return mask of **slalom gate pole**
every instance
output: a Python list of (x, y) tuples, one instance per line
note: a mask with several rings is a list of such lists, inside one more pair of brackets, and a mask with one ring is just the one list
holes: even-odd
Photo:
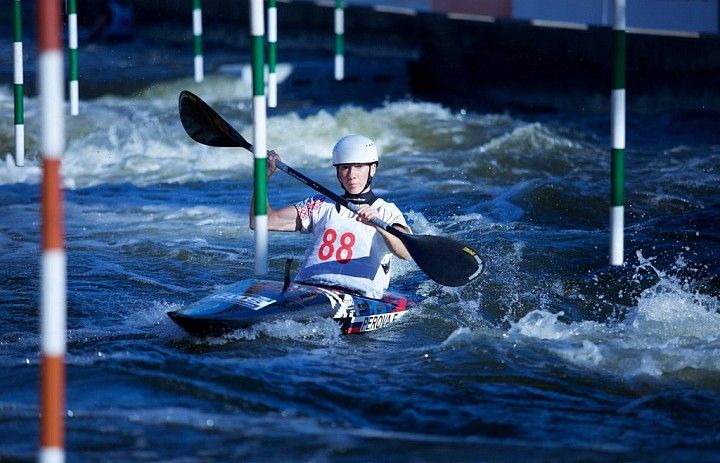
[(614, 0), (615, 9), (614, 14), (612, 56), (613, 54), (611, 105), (612, 120), (611, 125), (612, 129), (611, 138), (612, 142), (611, 153), (611, 198), (610, 221), (610, 265), (622, 265), (624, 261), (624, 188), (626, 94), (625, 86), (626, 70), (626, 0)]
[(41, 216), (42, 238), (40, 319), (41, 343), (40, 451), (38, 459), (40, 463), (63, 463), (65, 459), (64, 440), (66, 323), (66, 260), (63, 225), (62, 184), (60, 162), (65, 143), (63, 77), (62, 19), (61, 3), (56, 0), (37, 0), (39, 57), (39, 95), (41, 126), (42, 181), (41, 192)]
[(204, 79), (204, 60), (202, 52), (202, 11), (201, 0), (193, 0), (193, 33), (194, 55), (194, 78), (195, 82), (202, 82)]
[(277, 9), (276, 0), (268, 0), (268, 107), (274, 108), (277, 107), (277, 78), (276, 71), (277, 49)]
[(77, 0), (67, 0), (68, 16), (68, 36), (69, 58), (69, 64), (70, 80), (69, 84), (70, 98), (70, 115), (79, 115), (79, 93), (78, 70), (78, 33), (77, 10)]
[(334, 25), (335, 39), (334, 43), (335, 53), (335, 79), (339, 81), (344, 79), (344, 17), (343, 0), (335, 0), (334, 21)]
[(266, 170), (267, 164), (266, 117), (266, 101), (264, 93), (265, 82), (264, 75), (264, 17), (263, 0), (249, 0), (250, 6), (251, 55), (253, 83), (253, 143), (254, 165), (254, 197), (255, 219), (255, 275), (265, 275), (268, 270), (267, 256), (268, 248), (267, 184)]
[(13, 0), (13, 24), (14, 78), (14, 112), (15, 134), (15, 164), (18, 166), (24, 166), (25, 150), (24, 119), (24, 81), (23, 58), (22, 27), (22, 15), (21, 0)]

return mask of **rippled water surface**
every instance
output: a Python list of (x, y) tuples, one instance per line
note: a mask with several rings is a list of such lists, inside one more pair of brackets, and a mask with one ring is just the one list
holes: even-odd
[[(718, 115), (703, 113), (628, 115), (626, 199), (626, 265), (608, 267), (609, 121), (605, 114), (516, 115), (476, 113), (419, 101), (392, 101), (378, 107), (336, 106), (270, 113), (268, 140), (288, 164), (334, 189), (337, 184), (329, 164), (331, 146), (340, 135), (356, 131), (375, 139), (382, 151), (375, 191), (404, 210), (415, 233), (445, 235), (473, 244), (487, 259), (484, 277), (462, 288), (444, 288), (427, 279), (412, 262), (395, 262), (392, 289), (417, 299), (420, 305), (397, 324), (367, 335), (343, 336), (329, 319), (265, 324), (212, 340), (186, 336), (165, 314), (253, 273), (253, 237), (246, 218), (252, 181), (251, 155), (237, 149), (206, 148), (184, 135), (177, 116), (176, 96), (188, 81), (160, 84), (140, 95), (84, 101), (80, 115), (67, 121), (67, 146), (62, 166), (68, 263), (67, 448), (69, 461), (581, 461), (717, 461), (720, 449), (720, 148)], [(39, 186), (37, 100), (27, 101), (28, 160), (22, 169), (12, 164), (13, 128), (7, 121), (0, 128), (0, 302), (0, 459), (34, 460), (38, 445)], [(250, 139), (250, 92), (227, 77), (213, 76), (196, 91)], [(280, 278), (286, 257), (301, 257), (310, 239), (302, 234), (270, 234), (270, 277)], [(270, 182), (271, 203), (278, 207), (314, 193), (280, 172)], [(3, 89), (0, 106), (11, 115), (12, 95)]]

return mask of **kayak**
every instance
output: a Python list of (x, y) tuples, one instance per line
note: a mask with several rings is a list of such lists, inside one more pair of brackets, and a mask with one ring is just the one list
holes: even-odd
[(181, 309), (168, 312), (168, 316), (189, 334), (196, 336), (218, 336), (259, 323), (286, 320), (302, 321), (317, 317), (334, 319), (339, 325), (342, 333), (349, 334), (373, 331), (398, 321), (416, 303), (404, 296), (388, 293), (381, 299), (372, 299), (340, 289), (305, 284), (266, 280), (248, 279), (231, 284), (208, 296)]

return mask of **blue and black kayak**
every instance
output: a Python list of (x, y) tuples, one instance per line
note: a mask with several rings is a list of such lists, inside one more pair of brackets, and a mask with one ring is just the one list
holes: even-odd
[(368, 332), (384, 327), (400, 319), (415, 303), (406, 297), (388, 293), (381, 299), (372, 299), (334, 288), (295, 283), (284, 283), (280, 281), (248, 279), (229, 285), (206, 297), (179, 310), (168, 312), (168, 316), (188, 333), (197, 336), (218, 336), (263, 322), (286, 320), (302, 321), (317, 317), (334, 319), (340, 326), (342, 333), (346, 334)]

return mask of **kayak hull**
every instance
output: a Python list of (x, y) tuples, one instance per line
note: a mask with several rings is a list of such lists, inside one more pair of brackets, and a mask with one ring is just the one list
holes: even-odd
[(286, 320), (302, 321), (317, 317), (324, 318), (331, 318), (337, 322), (344, 334), (360, 333), (375, 330), (396, 322), (413, 306), (414, 302), (405, 297), (389, 293), (381, 299), (372, 299), (337, 289), (296, 283), (291, 283), (285, 288), (281, 281), (249, 279), (231, 284), (208, 296), (181, 309), (166, 313), (172, 320), (191, 335), (204, 337), (209, 336), (221, 336), (226, 333), (252, 326), (259, 323)]

